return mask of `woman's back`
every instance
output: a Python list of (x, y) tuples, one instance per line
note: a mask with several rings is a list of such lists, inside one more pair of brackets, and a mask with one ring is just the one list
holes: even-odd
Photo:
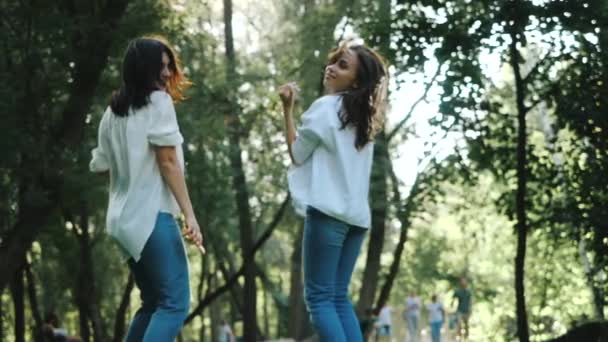
[(183, 171), (183, 153), (181, 147), (183, 139), (179, 130), (171, 97), (163, 91), (155, 91), (150, 94), (150, 103), (124, 116), (115, 115), (109, 107), (106, 111), (100, 124), (98, 148), (93, 151), (93, 159), (90, 165), (91, 170), (107, 168), (110, 172), (110, 195), (106, 223), (108, 232), (117, 238), (129, 254), (137, 260), (145, 242), (152, 230), (156, 218), (149, 214), (160, 211), (179, 214), (179, 208), (170, 190), (163, 181), (156, 159), (153, 146), (176, 146), (177, 155)]

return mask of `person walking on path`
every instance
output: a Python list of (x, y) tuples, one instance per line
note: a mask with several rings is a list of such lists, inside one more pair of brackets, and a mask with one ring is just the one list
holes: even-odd
[(129, 43), (122, 65), (122, 86), (115, 93), (99, 124), (97, 147), (92, 151), (91, 172), (109, 173), (109, 201), (106, 218), (106, 231), (118, 241), (128, 258), (128, 264), (141, 294), (142, 306), (133, 317), (125, 341), (173, 341), (181, 329), (188, 312), (190, 297), (188, 263), (181, 236), (175, 217), (181, 213), (185, 216), (185, 236), (202, 249), (202, 235), (189, 197), (184, 175), (184, 164), (182, 146), (183, 139), (177, 121), (173, 101), (183, 99), (182, 91), (189, 83), (181, 72), (178, 57), (165, 41), (159, 38), (137, 38)]
[(427, 304), (428, 320), (430, 325), (432, 342), (441, 342), (441, 328), (443, 324), (444, 316), (444, 309), (442, 304), (437, 299), (437, 295), (433, 294), (431, 299), (431, 303)]
[(376, 323), (377, 331), (377, 335), (380, 341), (386, 340), (390, 341), (392, 336), (392, 315), (393, 309), (385, 303), (380, 310), (378, 315), (378, 319)]
[(463, 276), (460, 280), (460, 284), (459, 288), (455, 290), (452, 301), (452, 308), (453, 306), (454, 300), (457, 300), (457, 307), (456, 311), (457, 321), (457, 337), (464, 337), (464, 339), (468, 339), (469, 333), (469, 320), (471, 315), (472, 303), (472, 293), (469, 288), (467, 279)]
[(222, 320), (221, 322), (220, 333), (220, 337), (219, 342), (235, 342), (236, 339), (232, 330), (230, 326), (226, 320)]
[(369, 187), (373, 156), (373, 136), (382, 126), (388, 74), (382, 57), (373, 50), (363, 45), (357, 45), (346, 42), (330, 53), (325, 69), (323, 83), (327, 94), (315, 101), (302, 116), (302, 124), (296, 132), (293, 117), (294, 103), (298, 89), (294, 82), (279, 86), (279, 94), (283, 107), (286, 141), (292, 164), (288, 173), (288, 183), (296, 212), (305, 217), (304, 237), (302, 242), (304, 281), (304, 297), (314, 327), (321, 341), (339, 342), (343, 341), (354, 342), (363, 341), (358, 320), (348, 296), (348, 289), (355, 264), (364, 238), (371, 225), (370, 207), (368, 201)]
[(420, 312), (422, 305), (421, 299), (417, 296), (415, 291), (411, 291), (406, 301), (406, 305), (404, 315), (407, 322), (408, 334), (408, 341), (416, 342), (419, 338), (419, 332)]

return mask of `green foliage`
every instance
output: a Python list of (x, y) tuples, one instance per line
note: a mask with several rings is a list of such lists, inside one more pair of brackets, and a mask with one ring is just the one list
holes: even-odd
[[(129, 39), (144, 34), (164, 34), (177, 48), (193, 85), (176, 108), (185, 143), (187, 180), (209, 253), (203, 257), (189, 245), (193, 306), (218, 288), (241, 266), (238, 215), (233, 192), (226, 121), (231, 111), (238, 110), (242, 121), (241, 143), (256, 239), (267, 229), (287, 193), (285, 173), (288, 163), (276, 87), (283, 81), (297, 80), (303, 90), (297, 107), (302, 110), (320, 94), (320, 72), (326, 56), (341, 35), (350, 29), (382, 52), (392, 66), (393, 76), (422, 73), (430, 62), (441, 65), (436, 91), (440, 93), (436, 114), (429, 115), (429, 122), (442, 133), (458, 133), (461, 138), (457, 153), (437, 161), (427, 152), (428, 161), (409, 197), (407, 184), (399, 184), (401, 203), (390, 193), (387, 224), (380, 274), (386, 275), (403, 228), (410, 231), (390, 301), (399, 309), (412, 288), (426, 300), (435, 292), (449, 305), (457, 279), (465, 274), (471, 281), (475, 301), (471, 335), (480, 340), (513, 340), (516, 330), (512, 260), (516, 250), (513, 234), (516, 135), (517, 129), (514, 86), (510, 68), (503, 66), (498, 75), (488, 75), (487, 59), (494, 56), (506, 62), (510, 30), (521, 30), (528, 113), (528, 211), (531, 230), (527, 262), (526, 285), (532, 339), (541, 340), (560, 335), (575, 322), (597, 315), (607, 299), (605, 275), (608, 270), (608, 195), (603, 177), (608, 169), (608, 118), (606, 114), (608, 91), (606, 1), (523, 1), (513, 22), (513, 1), (424, 0), (398, 2), (388, 10), (379, 1), (236, 1), (235, 6), (236, 84), (227, 83), (221, 4), (216, 2), (135, 0), (129, 3), (84, 121), (82, 143), (56, 152), (56, 130), (62, 121), (84, 41), (92, 38), (78, 35), (92, 28), (106, 2), (2, 2), (3, 28), (0, 96), (0, 148), (5, 152), (0, 165), (0, 247), (12, 235), (23, 204), (58, 201), (27, 254), (35, 276), (39, 312), (56, 311), (70, 332), (80, 334), (77, 294), (85, 250), (91, 255), (100, 315), (110, 337), (128, 275), (122, 252), (104, 232), (107, 179), (87, 172), (90, 151), (96, 144), (97, 125), (113, 90), (119, 86), (122, 54)], [(291, 263), (301, 221), (289, 208), (270, 238), (256, 256), (259, 273), (259, 314), (268, 324), (267, 338), (287, 335)], [(216, 337), (219, 320), (239, 321), (239, 283), (213, 302), (183, 330), (183, 341), (206, 340)], [(14, 314), (9, 290), (0, 294), (4, 337), (12, 338)], [(405, 127), (389, 145), (389, 156), (395, 158), (397, 149), (416, 133), (412, 127)], [(360, 258), (353, 281), (353, 294), (361, 285), (364, 258)], [(131, 292), (127, 320), (139, 304), (138, 291)], [(82, 245), (82, 215), (89, 226), (90, 243)], [(33, 313), (26, 299), (27, 331), (33, 331)], [(36, 176), (48, 175), (56, 196)]]

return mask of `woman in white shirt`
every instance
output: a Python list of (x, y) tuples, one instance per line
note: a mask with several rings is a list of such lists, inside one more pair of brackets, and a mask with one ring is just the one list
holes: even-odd
[(305, 230), (303, 242), (303, 259), (305, 299), (312, 322), (322, 341), (362, 341), (361, 331), (355, 314), (348, 297), (348, 288), (356, 260), (365, 235), (372, 222), (368, 200), (369, 185), (373, 156), (373, 136), (381, 126), (386, 95), (387, 73), (382, 57), (368, 47), (345, 43), (330, 54), (323, 80), (327, 95), (317, 99), (302, 116), (302, 124), (296, 133), (292, 115), (297, 87), (293, 82), (280, 86), (279, 93), (283, 104), (288, 150), (293, 163), (288, 175), (289, 185), (296, 211), (305, 217)]
[(222, 342), (235, 342), (235, 337), (229, 324), (224, 320), (222, 320), (221, 324), (219, 341)]
[(432, 342), (440, 342), (441, 338), (441, 329), (443, 322), (444, 312), (443, 305), (437, 300), (437, 296), (433, 294), (431, 303), (427, 304), (428, 316), (429, 323), (431, 328), (431, 332)]
[(406, 307), (405, 318), (407, 321), (409, 341), (416, 342), (418, 339), (419, 331), (420, 311), (422, 304), (420, 297), (416, 296), (415, 290), (411, 292), (406, 301)]
[(388, 341), (392, 335), (392, 314), (393, 308), (385, 304), (384, 304), (380, 310), (378, 316), (377, 323), (376, 321), (377, 335), (379, 337), (388, 337)]
[(173, 341), (179, 332), (189, 309), (190, 291), (187, 259), (179, 229), (174, 217), (183, 211), (186, 225), (185, 235), (202, 249), (202, 236), (189, 197), (184, 177), (183, 153), (181, 146), (183, 139), (179, 129), (172, 100), (184, 99), (181, 92), (189, 83), (181, 72), (178, 57), (164, 40), (157, 38), (139, 38), (130, 42), (123, 61), (122, 86), (113, 96), (110, 105), (104, 114), (99, 126), (98, 145), (92, 152), (91, 171), (110, 174), (109, 201), (106, 219), (107, 232), (116, 239), (129, 257), (128, 264), (141, 293), (142, 305), (131, 322), (126, 341)]

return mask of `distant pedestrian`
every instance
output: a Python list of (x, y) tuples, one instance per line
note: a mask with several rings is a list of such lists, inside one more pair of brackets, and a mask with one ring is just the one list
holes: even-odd
[(415, 291), (411, 291), (406, 301), (405, 308), (404, 317), (407, 322), (408, 334), (408, 341), (414, 342), (418, 341), (419, 333), (420, 312), (422, 304), (420, 297), (417, 296)]
[(227, 321), (223, 320), (221, 321), (220, 336), (219, 342), (235, 342), (235, 337), (233, 332), (230, 326)]
[(377, 336), (382, 337), (386, 337), (390, 341), (392, 334), (392, 315), (393, 309), (385, 303), (380, 310), (378, 316), (376, 323), (377, 332)]
[(432, 342), (441, 342), (441, 329), (445, 315), (443, 305), (437, 300), (437, 295), (433, 295), (431, 303), (427, 304), (428, 320), (430, 325), (431, 331)]
[(452, 303), (452, 307), (455, 300), (457, 300), (456, 317), (457, 315), (457, 336), (467, 339), (469, 335), (469, 320), (471, 315), (472, 303), (472, 293), (469, 288), (467, 279), (463, 276), (460, 280), (460, 286), (454, 293)]

